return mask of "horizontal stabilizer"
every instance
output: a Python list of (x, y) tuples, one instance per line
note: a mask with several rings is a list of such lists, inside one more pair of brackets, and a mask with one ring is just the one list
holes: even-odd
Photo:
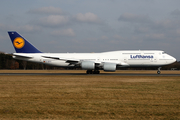
[(29, 58), (29, 59), (34, 57), (32, 56), (23, 55), (17, 54), (13, 54), (13, 56), (18, 57), (25, 58)]

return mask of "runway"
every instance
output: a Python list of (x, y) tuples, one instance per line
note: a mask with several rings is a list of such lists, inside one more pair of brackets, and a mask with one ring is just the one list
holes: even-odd
[(180, 74), (154, 74), (150, 73), (152, 74), (144, 73), (106, 73), (94, 74), (78, 73), (0, 73), (0, 76), (4, 75), (13, 76), (70, 76), (68, 75), (73, 76), (85, 76), (83, 75), (88, 76), (180, 76)]

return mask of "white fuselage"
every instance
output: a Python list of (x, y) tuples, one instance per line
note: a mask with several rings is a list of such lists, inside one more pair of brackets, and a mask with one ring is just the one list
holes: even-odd
[[(15, 59), (25, 60), (28, 61), (41, 63), (56, 66), (67, 67), (71, 67), (75, 66), (79, 64), (83, 61), (91, 61), (99, 64), (99, 66), (103, 65), (105, 63), (113, 63), (117, 65), (117, 67), (132, 67), (151, 66), (161, 66), (170, 64), (176, 61), (177, 60), (173, 57), (167, 54), (163, 51), (157, 50), (132, 50), (130, 51), (114, 51), (110, 52), (94, 53), (32, 53), (15, 53), (13, 54)], [(77, 62), (75, 63), (77, 64), (72, 64), (73, 61)], [(22, 56), (28, 56), (26, 57), (20, 57)], [(57, 59), (52, 59), (54, 58), (59, 58)], [(70, 61), (72, 62), (67, 62)]]

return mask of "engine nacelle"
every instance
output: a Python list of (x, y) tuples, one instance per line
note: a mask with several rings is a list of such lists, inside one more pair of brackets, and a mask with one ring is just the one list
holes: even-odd
[(91, 61), (83, 61), (81, 64), (82, 69), (89, 70), (94, 70), (95, 68), (95, 63)]
[(103, 67), (104, 71), (107, 71), (112, 72), (116, 71), (116, 64), (114, 63), (104, 63)]

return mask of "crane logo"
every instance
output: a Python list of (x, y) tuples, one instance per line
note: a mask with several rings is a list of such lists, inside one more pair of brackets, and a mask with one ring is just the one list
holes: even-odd
[(25, 42), (23, 38), (19, 37), (18, 37), (14, 39), (13, 44), (15, 47), (15, 48), (20, 49), (25, 45)]

